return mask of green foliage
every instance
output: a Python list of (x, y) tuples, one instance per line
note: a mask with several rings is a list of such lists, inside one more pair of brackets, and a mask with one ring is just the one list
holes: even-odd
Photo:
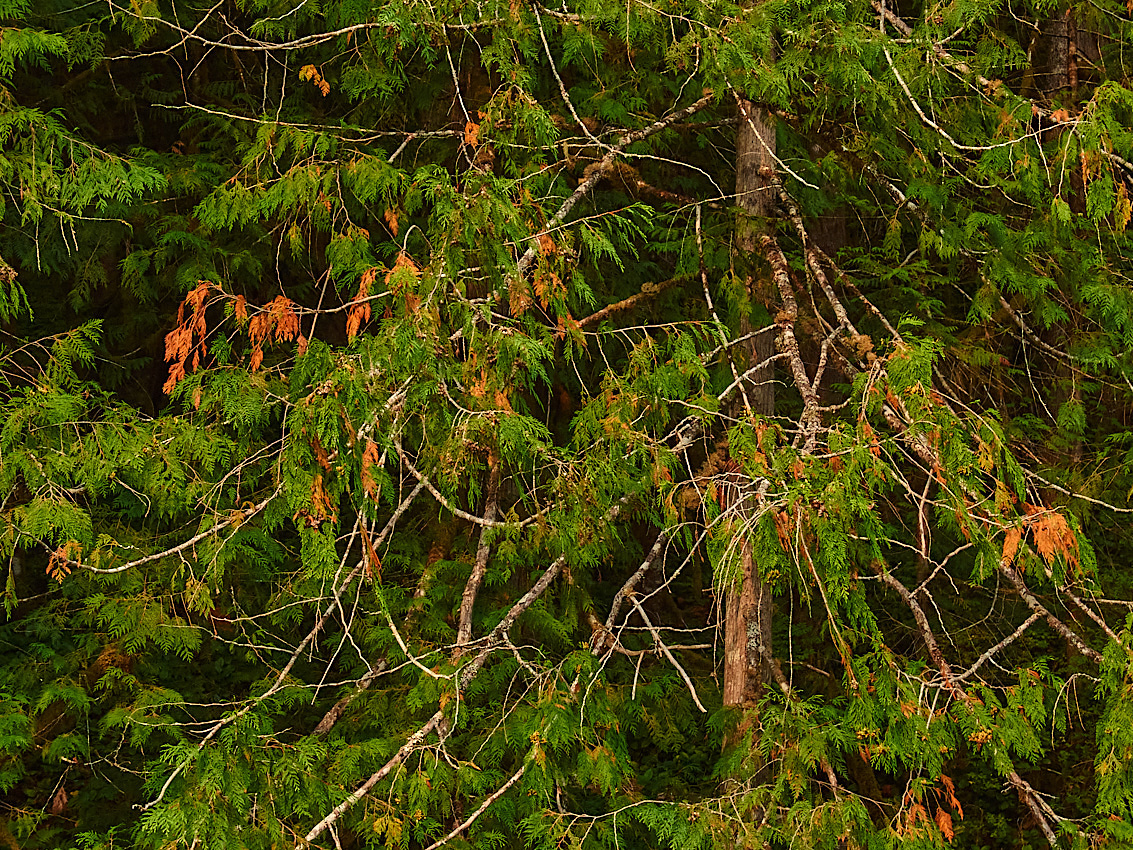
[[(0, 552), (6, 565), (0, 663), (0, 844), (31, 848), (487, 847), (491, 848), (946, 847), (1123, 845), (1133, 841), (1130, 632), (1113, 618), (1133, 597), (1127, 572), (1133, 310), (1129, 272), (1133, 137), (1125, 4), (1017, 5), (968, 0), (922, 9), (839, 2), (562, 4), (371, 2), (99, 4), (0, 2)], [(745, 102), (773, 129), (760, 143), (746, 131)]]

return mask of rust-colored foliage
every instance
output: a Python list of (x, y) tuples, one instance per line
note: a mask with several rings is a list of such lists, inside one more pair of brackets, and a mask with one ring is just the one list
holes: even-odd
[(313, 64), (309, 64), (302, 67), (299, 75), (301, 80), (306, 81), (311, 81), (319, 90), (325, 98), (330, 92), (330, 86)]
[(397, 236), (399, 231), (399, 220), (397, 210), (391, 207), (386, 209), (383, 214), (383, 217), (389, 229), (393, 236)]
[(366, 270), (362, 276), (357, 294), (347, 316), (346, 331), (348, 339), (352, 339), (359, 331), (362, 325), (370, 319), (372, 314), (369, 300), (370, 288), (377, 276), (377, 269), (372, 268)]
[(47, 576), (61, 583), (72, 571), (72, 565), (81, 562), (82, 546), (78, 541), (70, 540), (57, 548), (51, 553), (46, 570)]
[(1016, 527), (1007, 529), (1004, 541), (1001, 563), (1005, 566), (1010, 566), (1014, 561), (1021, 539), (1021, 533), (1020, 529)]
[(1027, 516), (1026, 521), (1031, 533), (1035, 546), (1045, 561), (1050, 565), (1060, 554), (1072, 567), (1077, 568), (1080, 562), (1077, 539), (1065, 516), (1055, 511), (1039, 506), (1025, 504), (1024, 509)]
[(373, 468), (381, 466), (381, 459), (378, 447), (372, 440), (368, 440), (362, 457), (361, 480), (364, 491), (371, 497), (376, 497), (378, 490), (377, 483), (373, 474)]
[(325, 522), (329, 521), (333, 522), (337, 520), (337, 511), (326, 489), (322, 474), (314, 476), (311, 485), (311, 509), (301, 509), (292, 517), (296, 522), (300, 522), (308, 528), (317, 529)]
[[(163, 392), (170, 394), (181, 379), (185, 377), (188, 371), (186, 365), (191, 355), (192, 359), (190, 368), (194, 370), (199, 367), (201, 352), (207, 331), (205, 311), (205, 301), (212, 284), (207, 281), (200, 281), (197, 287), (189, 292), (178, 309), (176, 327), (165, 336), (165, 361), (171, 364), (168, 378), (163, 386)], [(186, 307), (192, 311), (187, 315)]]
[(253, 347), (249, 368), (254, 371), (262, 364), (264, 355), (263, 348), (265, 343), (271, 341), (276, 342), (293, 341), (300, 337), (298, 316), (295, 312), (291, 300), (282, 295), (276, 297), (259, 313), (251, 318), (249, 325), (249, 334)]

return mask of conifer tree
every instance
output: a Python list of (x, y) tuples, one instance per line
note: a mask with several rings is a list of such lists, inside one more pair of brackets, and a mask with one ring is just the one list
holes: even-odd
[(1129, 9), (1111, 0), (1075, 4), (634, 0), (627, 4), (424, 0), (0, 1), (0, 551), (6, 563), (0, 680), (0, 843), (17, 848), (577, 848), (1125, 846), (1133, 842), (1130, 534), (1133, 306), (1127, 229), (1133, 216)]

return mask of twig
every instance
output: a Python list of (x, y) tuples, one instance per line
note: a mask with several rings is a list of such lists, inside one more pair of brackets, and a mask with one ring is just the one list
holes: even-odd
[(1045, 618), (1049, 625), (1062, 636), (1081, 653), (1096, 663), (1101, 663), (1103, 659), (1102, 654), (1085, 643), (1084, 640), (1046, 608), (1042, 604), (1027, 587), (1021, 576), (1005, 559), (1001, 559), (999, 566), (999, 572), (1005, 576), (1015, 589), (1018, 594), (1033, 612)]
[(709, 93), (683, 109), (675, 111), (642, 129), (626, 133), (596, 165), (591, 173), (562, 204), (540, 232), (528, 237), (533, 244), (527, 249), (518, 262), (518, 272), (520, 276), (525, 275), (535, 258), (538, 248), (538, 237), (549, 233), (565, 221), (566, 217), (578, 202), (588, 194), (606, 175), (611, 169), (618, 156), (630, 145), (647, 138), (675, 123), (702, 110), (713, 101), (714, 95)]
[(615, 595), (612, 601), (610, 610), (604, 628), (607, 633), (612, 631), (615, 622), (619, 614), (623, 603), (648, 571), (668, 541), (669, 535), (665, 532), (661, 532), (640, 566), (626, 581)]
[(539, 513), (519, 522), (502, 522), (477, 516), (452, 505), (449, 501), (432, 483), (429, 479), (416, 469), (398, 445), (397, 450), (400, 459), (409, 471), (433, 496), (438, 502), (454, 515), (480, 526), (488, 528), (507, 528), (514, 529), (521, 528), (532, 523), (538, 518)]
[(1028, 628), (1040, 619), (1042, 615), (1035, 612), (1014, 631), (998, 643), (984, 652), (971, 667), (959, 675), (955, 677), (955, 681), (959, 682), (971, 676), (997, 653), (1008, 646), (1021, 636)]
[(632, 593), (628, 596), (641, 616), (652, 636), (656, 645), (678, 672), (688, 689), (696, 706), (702, 713), (706, 713), (706, 709), (701, 702), (699, 698), (692, 680), (664, 642), (656, 628), (654, 627), (644, 609)]
[[(473, 611), (478, 591), (484, 577), (491, 550), (491, 545), (487, 528), (481, 528), (475, 561), (462, 593), (456, 642), (458, 649), (471, 641)], [(493, 522), (497, 514), (501, 461), (497, 456), (491, 460), (483, 520), (487, 523)]]
[(690, 275), (683, 275), (657, 283), (645, 283), (639, 292), (622, 300), (609, 305), (578, 321), (579, 327), (585, 327), (599, 323), (615, 312), (620, 312), (631, 309), (641, 302), (655, 297), (660, 293), (672, 287), (689, 279)]
[(812, 452), (817, 442), (817, 434), (821, 424), (820, 404), (814, 388), (807, 374), (793, 329), (798, 313), (797, 303), (793, 294), (786, 259), (775, 237), (767, 232), (760, 236), (760, 241), (772, 270), (772, 274), (780, 293), (782, 308), (775, 318), (779, 331), (780, 348), (787, 356), (794, 384), (803, 399), (804, 407), (800, 422), (800, 435), (805, 438), (804, 451), (808, 453)]
[(239, 511), (225, 520), (173, 547), (112, 568), (99, 568), (83, 564), (66, 558), (67, 565), (81, 568), (90, 572), (101, 574), (115, 574), (176, 554), (192, 547), (201, 541), (217, 533), (234, 524), (243, 523), (263, 510), (281, 491), (281, 486), (264, 500), (248, 509)]
[(501, 787), (483, 801), (473, 814), (455, 828), (446, 836), (430, 845), (426, 850), (436, 850), (465, 830), (481, 816), (485, 810), (519, 780), (524, 775), (525, 765), (519, 768)]

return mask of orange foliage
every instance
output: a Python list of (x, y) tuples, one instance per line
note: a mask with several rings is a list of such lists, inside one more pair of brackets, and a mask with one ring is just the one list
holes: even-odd
[[(162, 389), (167, 394), (171, 393), (181, 379), (187, 374), (186, 361), (192, 356), (192, 369), (198, 368), (200, 361), (200, 353), (207, 331), (205, 312), (205, 300), (212, 285), (209, 281), (200, 281), (197, 287), (189, 292), (178, 309), (176, 327), (165, 336), (165, 361), (171, 364), (169, 375)], [(191, 315), (186, 316), (186, 306), (191, 307)]]
[(370, 319), (372, 314), (369, 300), (370, 288), (376, 278), (377, 270), (372, 268), (366, 270), (362, 276), (357, 294), (347, 316), (346, 329), (347, 338), (352, 339), (359, 331), (362, 325)]
[(373, 474), (373, 468), (380, 465), (381, 459), (377, 445), (372, 440), (368, 440), (362, 458), (361, 480), (364, 491), (370, 496), (376, 498), (378, 490), (377, 483)]
[(1080, 562), (1076, 537), (1065, 516), (1052, 510), (1037, 506), (1024, 504), (1024, 510), (1027, 515), (1026, 521), (1037, 549), (1045, 561), (1049, 564), (1060, 554), (1068, 563), (1077, 569)]
[(295, 312), (291, 300), (282, 295), (277, 297), (249, 321), (249, 334), (253, 347), (249, 367), (253, 372), (261, 365), (264, 357), (263, 346), (268, 341), (278, 342), (291, 341), (300, 337), (298, 316)]

